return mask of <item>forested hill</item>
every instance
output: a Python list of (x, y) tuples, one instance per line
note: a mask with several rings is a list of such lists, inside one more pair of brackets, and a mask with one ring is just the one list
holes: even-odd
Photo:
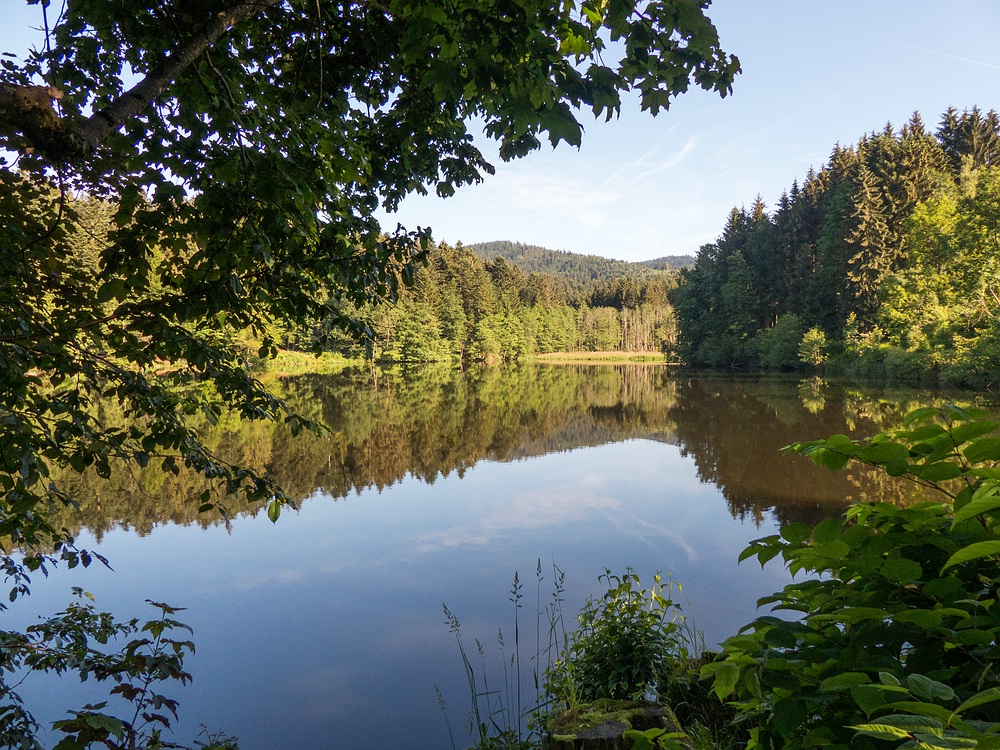
[(579, 290), (594, 283), (606, 283), (614, 279), (622, 278), (645, 279), (659, 271), (677, 270), (694, 264), (694, 256), (668, 256), (641, 262), (628, 262), (599, 256), (552, 250), (538, 246), (506, 241), (496, 241), (465, 245), (484, 261), (491, 262), (502, 256), (525, 273), (542, 273), (566, 279), (572, 288)]
[(770, 213), (759, 198), (749, 208), (733, 208), (718, 240), (701, 248), (694, 267), (683, 272), (673, 298), (680, 324), (679, 353), (688, 363), (718, 367), (764, 368), (822, 367), (836, 374), (886, 376), (935, 384), (988, 387), (1000, 384), (1000, 116), (974, 108), (960, 113), (952, 107), (942, 117), (936, 131), (926, 127), (917, 113), (898, 130), (890, 124), (849, 146), (835, 145), (827, 163), (793, 184)]

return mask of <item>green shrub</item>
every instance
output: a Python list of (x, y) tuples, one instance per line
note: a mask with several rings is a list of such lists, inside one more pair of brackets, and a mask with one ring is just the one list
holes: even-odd
[(806, 331), (803, 335), (799, 343), (797, 354), (799, 361), (812, 367), (817, 367), (823, 363), (827, 357), (826, 349), (828, 344), (826, 336), (824, 331), (817, 327), (813, 327)]
[(577, 702), (604, 699), (642, 699), (657, 693), (661, 681), (677, 658), (687, 658), (686, 641), (682, 627), (683, 617), (670, 596), (675, 584), (671, 581), (664, 585), (660, 575), (656, 575), (651, 589), (642, 589), (638, 575), (628, 568), (622, 576), (615, 576), (608, 569), (599, 579), (609, 587), (600, 599), (589, 598), (577, 617), (578, 629), (570, 634), (562, 656), (547, 671), (547, 689), (557, 702), (570, 707)]
[(800, 319), (795, 314), (789, 314), (781, 317), (773, 327), (763, 330), (757, 334), (756, 339), (757, 357), (762, 368), (772, 370), (784, 370), (795, 369), (800, 366), (799, 347), (804, 335)]
[(758, 618), (725, 642), (723, 658), (702, 668), (720, 698), (736, 701), (741, 711), (759, 724), (752, 734), (749, 748), (885, 748), (887, 739), (908, 748), (1000, 747), (999, 724), (1000, 675), (994, 670), (1000, 654), (1000, 438), (990, 436), (1000, 424), (983, 412), (948, 407), (913, 411), (903, 429), (859, 443), (841, 435), (788, 448), (836, 471), (855, 460), (941, 492), (943, 502), (901, 508), (883, 503), (854, 504), (843, 519), (828, 520), (814, 527), (789, 523), (778, 534), (754, 541), (740, 558), (756, 557), (762, 565), (780, 555), (793, 574), (805, 573), (809, 576), (758, 602), (795, 615), (793, 621), (769, 615)]

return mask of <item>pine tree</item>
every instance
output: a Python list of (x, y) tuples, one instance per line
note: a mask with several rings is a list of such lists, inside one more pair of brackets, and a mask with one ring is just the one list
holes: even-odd
[(871, 317), (876, 308), (878, 291), (882, 280), (892, 267), (893, 261), (890, 234), (885, 215), (885, 207), (873, 174), (863, 163), (859, 169), (852, 200), (851, 216), (854, 226), (847, 239), (854, 252), (848, 262), (849, 267), (848, 276), (851, 283), (851, 294), (853, 301), (851, 311), (857, 314), (864, 327), (870, 326)]

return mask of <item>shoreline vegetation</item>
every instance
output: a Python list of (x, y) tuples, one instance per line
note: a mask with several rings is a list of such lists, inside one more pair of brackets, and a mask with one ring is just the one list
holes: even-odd
[[(308, 352), (281, 349), (271, 358), (252, 363), (250, 369), (263, 378), (283, 378), (304, 375), (321, 375), (337, 373), (348, 367), (394, 367), (411, 365), (420, 366), (426, 364), (432, 367), (434, 363), (416, 363), (387, 360), (374, 361), (358, 357), (349, 357), (330, 352), (315, 354)], [(585, 351), (581, 350), (530, 355), (518, 361), (525, 363), (558, 364), (633, 364), (678, 366), (679, 362), (671, 362), (662, 352), (638, 351)]]
[(1000, 234), (1000, 115), (974, 107), (963, 112), (949, 108), (934, 131), (916, 113), (898, 130), (889, 124), (848, 146), (835, 146), (827, 163), (793, 184), (770, 212), (759, 197), (749, 207), (733, 208), (718, 239), (678, 262), (627, 263), (507, 242), (431, 245), (394, 305), (343, 306), (339, 314), (366, 320), (373, 339), (367, 352), (350, 335), (331, 333), (332, 321), (318, 321), (309, 329), (273, 333), (281, 348), (310, 349), (319, 336), (345, 355), (409, 364), (442, 361), (495, 363), (530, 360), (552, 362), (660, 361), (722, 371), (784, 371), (943, 388), (989, 389), (1000, 383)]

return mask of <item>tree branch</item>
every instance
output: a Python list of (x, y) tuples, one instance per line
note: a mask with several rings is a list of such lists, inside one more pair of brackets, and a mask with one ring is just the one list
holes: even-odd
[(27, 147), (36, 149), (52, 159), (59, 160), (87, 154), (99, 147), (117, 130), (148, 108), (185, 70), (208, 50), (233, 26), (276, 4), (282, 0), (237, 0), (229, 8), (220, 12), (203, 28), (147, 74), (145, 78), (104, 108), (72, 127), (52, 110), (51, 99), (61, 99), (62, 93), (58, 89), (42, 86), (20, 86), (0, 82), (0, 133), (20, 132), (27, 141)]
[(93, 115), (74, 131), (84, 149), (91, 150), (99, 146), (116, 130), (150, 106), (179, 75), (218, 41), (231, 27), (268, 7), (278, 4), (279, 0), (246, 0), (236, 3), (216, 15), (209, 24), (196, 34), (132, 88), (106, 107)]
[(11, 133), (19, 132), (27, 140), (29, 148), (34, 147), (44, 150), (48, 144), (59, 141), (64, 130), (64, 124), (53, 108), (51, 102), (62, 98), (62, 92), (50, 86), (21, 86), (8, 83), (0, 83), (0, 133)]

